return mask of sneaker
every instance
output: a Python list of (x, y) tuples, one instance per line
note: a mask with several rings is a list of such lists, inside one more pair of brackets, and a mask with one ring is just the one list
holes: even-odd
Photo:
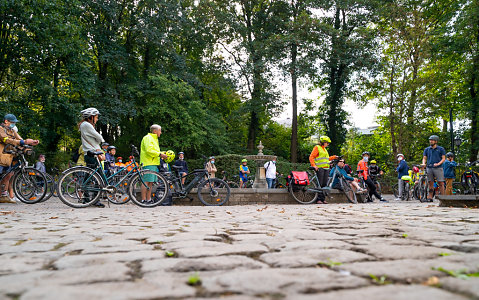
[(386, 203), (390, 202), (389, 201), (383, 198), (382, 197), (379, 201)]
[(17, 202), (12, 199), (8, 198), (10, 197), (6, 195), (4, 196), (0, 196), (0, 203), (9, 203), (16, 204)]
[(99, 208), (103, 208), (106, 206), (104, 204), (99, 201), (97, 202), (93, 205)]
[(402, 201), (402, 199), (398, 197), (398, 198), (393, 199), (396, 201)]

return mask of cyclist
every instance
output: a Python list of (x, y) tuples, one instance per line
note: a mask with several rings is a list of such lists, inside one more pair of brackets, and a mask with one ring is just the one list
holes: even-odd
[(178, 174), (182, 177), (182, 184), (184, 184), (186, 179), (187, 178), (182, 176), (186, 176), (188, 173), (188, 165), (186, 161), (184, 159), (184, 152), (179, 152), (178, 154), (178, 158), (179, 158), (174, 164), (174, 166), (179, 166), (182, 168), (178, 170)]
[[(327, 186), (329, 175), (329, 169), (330, 163), (329, 158), (329, 154), (326, 148), (330, 145), (331, 141), (328, 136), (320, 136), (319, 140), (319, 144), (314, 147), (310, 155), (309, 160), (311, 165), (315, 170), (320, 186), (323, 187)], [(318, 194), (318, 199), (317, 203), (322, 204), (328, 204), (325, 200), (325, 196), (322, 192)]]
[(250, 171), (247, 165), (247, 160), (243, 158), (242, 163), (239, 167), (239, 174), (240, 184), (240, 188), (246, 188), (246, 186), (248, 178), (248, 174), (250, 174)]
[(208, 163), (206, 163), (205, 167), (209, 174), (210, 178), (215, 178), (215, 174), (217, 171), (217, 169), (215, 165), (215, 158), (214, 156), (210, 156), (209, 159)]
[(448, 152), (447, 154), (446, 152), (446, 159), (443, 165), (444, 165), (443, 170), (444, 168), (444, 175), (446, 182), (446, 189), (445, 194), (448, 195), (452, 195), (452, 186), (453, 182), (456, 178), (455, 169), (458, 165), (454, 160), (454, 155), (452, 152)]
[(426, 148), (423, 153), (422, 167), (426, 167), (429, 187), (429, 190), (427, 199), (428, 203), (433, 201), (434, 183), (435, 178), (439, 184), (439, 188), (441, 195), (444, 195), (444, 181), (445, 183), (443, 164), (446, 158), (445, 157), (446, 153), (444, 148), (438, 145), (439, 137), (436, 135), (430, 135), (429, 140), (430, 146)]
[(409, 168), (407, 163), (404, 159), (404, 155), (400, 153), (397, 156), (398, 166), (396, 170), (398, 174), (398, 198), (394, 199), (398, 201), (403, 200), (404, 182), (402, 179), (403, 176), (405, 176), (409, 175)]
[[(370, 199), (372, 199), (372, 195), (376, 196), (381, 202), (389, 202), (383, 198), (377, 191), (376, 185), (374, 183), (368, 175), (368, 164), (370, 153), (366, 151), (362, 153), (362, 158), (363, 159), (358, 162), (357, 169), (358, 175), (363, 177), (366, 184), (368, 186)], [(368, 202), (372, 202), (372, 200), (368, 200)]]
[(374, 181), (377, 176), (381, 175), (385, 174), (384, 173), (381, 169), (377, 164), (376, 160), (371, 160), (370, 164), (368, 168), (368, 172), (371, 177), (372, 180)]
[(10, 184), (10, 180), (13, 174), (13, 172), (8, 173), (17, 163), (12, 154), (3, 153), (6, 145), (22, 146), (27, 145), (37, 145), (40, 141), (31, 139), (22, 139), (20, 135), (14, 130), (15, 125), (20, 121), (12, 114), (8, 114), (4, 116), (3, 123), (0, 124), (0, 174), (7, 173), (3, 178), (0, 182), (0, 187), (4, 186), (4, 190), (1, 192), (0, 203), (16, 203), (13, 188)]
[[(160, 125), (154, 124), (150, 128), (150, 133), (144, 136), (141, 142), (140, 161), (144, 169), (155, 171), (158, 171), (158, 167), (160, 164), (160, 159), (166, 159), (168, 156), (160, 151), (158, 140), (162, 133)], [(151, 198), (151, 189), (147, 189), (142, 183), (141, 188), (141, 198), (143, 203), (152, 203), (153, 201)], [(149, 187), (152, 187), (155, 177), (151, 174), (146, 174), (143, 179)]]
[[(97, 167), (97, 160), (93, 157), (87, 155), (88, 151), (98, 152), (102, 150), (100, 144), (104, 142), (103, 137), (95, 130), (95, 126), (97, 122), (99, 117), (99, 113), (98, 109), (91, 107), (81, 111), (82, 121), (78, 125), (81, 136), (82, 146), (84, 154), (84, 159), (87, 167), (94, 169), (98, 168)], [(98, 201), (94, 204), (98, 207), (104, 207), (105, 205)], [(100, 161), (105, 161), (105, 155), (103, 154), (98, 157)]]

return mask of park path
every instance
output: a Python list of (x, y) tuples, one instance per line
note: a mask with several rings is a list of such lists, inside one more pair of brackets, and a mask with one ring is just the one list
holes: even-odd
[(132, 205), (114, 206), (107, 208), (72, 209), (63, 205), (56, 199), (35, 205), (0, 204), (0, 299), (189, 299), (193, 298), (254, 299), (360, 299), (479, 299), (479, 277), (467, 276), (479, 272), (479, 214), (477, 209), (445, 208), (434, 204), (410, 203), (395, 203), (309, 205), (227, 206), (221, 207), (179, 206), (144, 209)]

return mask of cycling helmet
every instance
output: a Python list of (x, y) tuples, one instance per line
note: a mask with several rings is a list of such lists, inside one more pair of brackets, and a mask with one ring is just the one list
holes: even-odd
[(213, 156), (209, 157), (209, 160), (216, 159), (214, 158), (216, 157)]
[(362, 156), (366, 155), (370, 156), (370, 153), (368, 151), (364, 151), (362, 154)]
[(378, 163), (374, 160), (373, 160), (369, 163), (374, 164)]
[(327, 136), (321, 136), (319, 139), (320, 142), (322, 143), (326, 142), (331, 143), (331, 141), (329, 137)]
[(102, 149), (104, 146), (110, 146), (110, 144), (105, 142), (101, 144)]
[(454, 153), (450, 152), (449, 151), (446, 155), (446, 158), (453, 157), (454, 157)]
[(174, 151), (170, 150), (169, 150), (164, 153), (168, 156), (167, 157), (164, 161), (167, 163), (168, 163), (172, 162), (175, 158), (175, 154)]
[(247, 159), (242, 159), (241, 163), (242, 161), (242, 163), (247, 162)]
[(116, 149), (116, 147), (114, 146), (108, 146), (107, 150), (108, 152), (114, 149)]
[(439, 141), (439, 137), (436, 135), (431, 135), (429, 138), (429, 140), (432, 140)]
[(92, 107), (82, 110), (81, 113), (83, 118), (86, 119), (92, 116), (98, 115), (100, 114), (98, 110), (98, 109)]
[(404, 159), (404, 155), (401, 153), (399, 153), (399, 155), (398, 153), (396, 157), (399, 158), (397, 157), (402, 156)]
[(178, 155), (179, 155), (183, 154), (184, 156), (184, 152), (179, 152)]
[(413, 166), (413, 171), (414, 173), (418, 173), (419, 171), (419, 167), (417, 166)]

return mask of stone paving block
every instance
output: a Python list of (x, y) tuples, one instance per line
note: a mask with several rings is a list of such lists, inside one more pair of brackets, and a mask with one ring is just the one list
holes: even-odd
[[(375, 257), (378, 259), (383, 260), (387, 259), (392, 260), (399, 259), (434, 258), (438, 257), (440, 253), (447, 252), (442, 248), (413, 245), (391, 245), (383, 243), (374, 243), (374, 247), (368, 246), (360, 246), (351, 249), (363, 252)], [(455, 254), (456, 252), (449, 250), (447, 254)]]
[(441, 288), (455, 293), (466, 295), (471, 296), (469, 297), (479, 298), (479, 277), (470, 277), (468, 280), (451, 277), (446, 277), (440, 279)]
[(442, 290), (437, 288), (418, 285), (401, 286), (395, 285), (388, 285), (384, 286), (373, 286), (349, 290), (336, 291), (314, 295), (290, 295), (285, 299), (304, 300), (311, 300), (315, 299), (328, 300), (346, 299), (355, 300), (362, 300), (366, 299), (371, 300), (385, 300), (383, 299), (393, 300), (430, 299), (439, 300), (452, 300), (450, 299), (464, 300), (468, 298)]
[(296, 269), (276, 269), (274, 270), (266, 269), (239, 271), (234, 270), (225, 274), (202, 278), (203, 282), (203, 287), (210, 292), (230, 292), (249, 295), (259, 295), (264, 294), (269, 295), (291, 293), (311, 293), (340, 288), (353, 288), (368, 285), (370, 281), (350, 275), (343, 275), (337, 272), (322, 268), (300, 268)]
[(185, 257), (190, 258), (199, 257), (214, 256), (236, 254), (242, 254), (244, 255), (261, 253), (268, 252), (268, 248), (262, 245), (256, 244), (240, 244), (236, 245), (228, 244), (222, 244), (215, 246), (200, 247), (190, 248), (182, 248), (177, 250), (176, 253), (181, 257)]
[(100, 266), (107, 263), (116, 262), (129, 262), (139, 260), (139, 261), (146, 260), (156, 259), (160, 258), (164, 258), (165, 254), (164, 251), (156, 250), (150, 251), (136, 251), (121, 253), (108, 253), (100, 254), (78, 255), (71, 255), (65, 256), (59, 259), (53, 263), (53, 266), (58, 269), (76, 268), (95, 265), (99, 265)]

